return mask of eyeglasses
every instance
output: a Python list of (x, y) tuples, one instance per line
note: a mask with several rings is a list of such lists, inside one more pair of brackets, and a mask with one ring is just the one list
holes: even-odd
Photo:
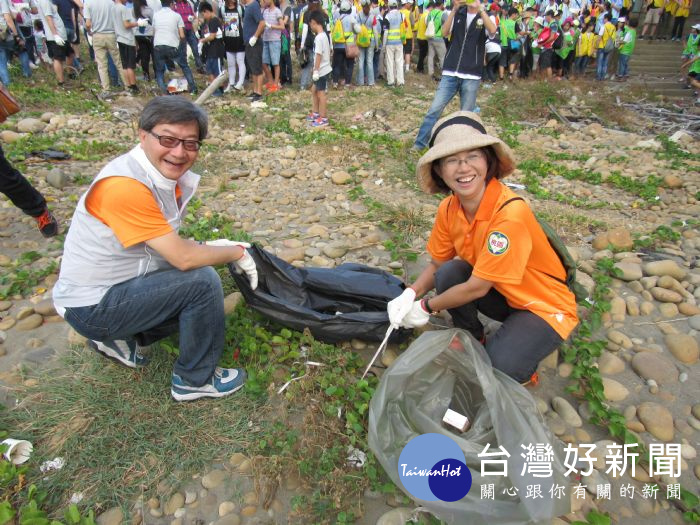
[(463, 162), (468, 165), (473, 166), (478, 163), (484, 160), (485, 156), (481, 153), (475, 152), (468, 155), (464, 159), (456, 157), (449, 157), (443, 160), (442, 162), (444, 166), (452, 170), (457, 169), (461, 164)]
[(155, 137), (159, 142), (161, 146), (172, 149), (177, 147), (181, 142), (185, 150), (190, 151), (198, 151), (202, 145), (201, 141), (195, 140), (190, 140), (182, 139), (175, 137), (163, 135), (159, 135), (151, 131), (147, 132)]

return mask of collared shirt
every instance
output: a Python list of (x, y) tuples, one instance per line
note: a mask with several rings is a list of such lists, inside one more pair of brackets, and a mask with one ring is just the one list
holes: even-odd
[(512, 202), (501, 209), (502, 204), (518, 195), (494, 178), (488, 184), (473, 221), (467, 219), (457, 197), (451, 196), (444, 199), (439, 206), (433, 229), (427, 245), (427, 250), (436, 261), (448, 261), (457, 256), (474, 266), (473, 275), (492, 282), (495, 289), (504, 296), (511, 307), (531, 311), (547, 322), (565, 340), (578, 322), (574, 295), (562, 281), (566, 279), (566, 271), (528, 205), (522, 200)]
[(184, 28), (184, 23), (180, 15), (172, 10), (170, 7), (163, 7), (153, 15), (154, 40), (153, 45), (158, 46), (160, 45), (178, 48), (180, 44), (179, 28)]

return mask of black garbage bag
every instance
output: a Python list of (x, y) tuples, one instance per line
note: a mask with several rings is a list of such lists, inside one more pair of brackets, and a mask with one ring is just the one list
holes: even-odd
[[(354, 338), (370, 341), (382, 341), (390, 324), (386, 310), (387, 302), (400, 295), (405, 287), (399, 279), (385, 271), (354, 263), (346, 263), (334, 268), (297, 268), (253, 244), (248, 250), (257, 265), (259, 283), (256, 290), (252, 290), (246, 276), (238, 274), (234, 266), (229, 263), (229, 270), (249, 306), (263, 315), (285, 326), (299, 330), (309, 328), (315, 338), (324, 342), (333, 343)], [(402, 329), (393, 331), (390, 341), (396, 342), (402, 341), (410, 334), (410, 330)]]

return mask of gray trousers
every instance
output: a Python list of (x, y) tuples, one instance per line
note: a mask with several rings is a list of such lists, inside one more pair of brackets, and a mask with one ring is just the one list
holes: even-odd
[(428, 74), (432, 76), (434, 73), (434, 61), (437, 56), (439, 74), (441, 73), (446, 52), (446, 46), (444, 40), (441, 38), (437, 39), (433, 38), (428, 41)]
[[(564, 342), (557, 332), (544, 320), (530, 311), (515, 309), (508, 305), (504, 296), (492, 288), (485, 296), (470, 303), (448, 310), (456, 327), (467, 330), (478, 340), (482, 340), (484, 335), (483, 326), (477, 316), (478, 311), (494, 320), (502, 322), (501, 328), (485, 342), (485, 349), (490, 358), (493, 367), (502, 371), (520, 383), (527, 381), (536, 370), (539, 362)], [(456, 259), (442, 265), (435, 274), (435, 285), (437, 293), (441, 293), (454, 286), (465, 282), (471, 275), (473, 267), (465, 261)]]

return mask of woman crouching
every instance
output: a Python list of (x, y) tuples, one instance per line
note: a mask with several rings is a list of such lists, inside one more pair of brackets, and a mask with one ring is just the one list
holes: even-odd
[[(427, 324), (430, 314), (447, 309), (456, 327), (467, 330), (484, 345), (494, 367), (521, 383), (536, 379), (536, 369), (539, 362), (553, 351), (567, 338), (578, 322), (575, 298), (565, 283), (566, 271), (527, 203), (500, 181), (516, 167), (511, 150), (499, 138), (488, 135), (478, 115), (468, 112), (458, 112), (436, 122), (428, 149), (418, 162), (417, 172), (421, 188), (428, 193), (445, 193), (449, 195), (440, 203), (427, 247), (432, 260), (412, 285), (387, 305), (391, 324), (410, 328)], [(503, 324), (489, 339), (484, 339), (484, 328), (477, 316), (479, 312)], [(424, 295), (434, 289), (436, 294), (431, 296)]]

